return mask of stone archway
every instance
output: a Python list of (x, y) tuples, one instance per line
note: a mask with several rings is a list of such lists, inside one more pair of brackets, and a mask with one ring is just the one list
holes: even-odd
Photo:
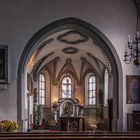
[(77, 28), (81, 30), (91, 38), (95, 38), (108, 58), (110, 62), (112, 68), (113, 80), (113, 84), (116, 86), (113, 86), (113, 96), (115, 100), (113, 102), (113, 112), (113, 121), (114, 127), (113, 125), (113, 130), (121, 130), (122, 126), (122, 105), (123, 99), (121, 95), (122, 87), (122, 83), (121, 79), (122, 75), (122, 69), (120, 61), (118, 56), (113, 46), (107, 37), (100, 31), (97, 28), (90, 24), (84, 21), (78, 19), (76, 18), (71, 17), (67, 18), (61, 19), (50, 24), (44, 27), (35, 34), (34, 34), (25, 47), (20, 58), (17, 74), (17, 118), (19, 126), (19, 130), (23, 132), (23, 116), (24, 112), (23, 107), (24, 103), (23, 105), (24, 94), (23, 96), (24, 90), (24, 75), (26, 66), (29, 59), (32, 54), (34, 49), (36, 49), (38, 45), (43, 39), (56, 32), (64, 29), (71, 28)]

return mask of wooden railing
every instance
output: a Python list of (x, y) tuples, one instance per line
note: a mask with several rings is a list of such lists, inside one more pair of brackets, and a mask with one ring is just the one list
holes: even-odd
[(96, 140), (118, 140), (116, 139), (128, 140), (126, 139), (131, 140), (140, 139), (140, 132), (36, 132), (22, 133), (16, 132), (18, 133), (0, 133), (0, 140), (32, 140), (50, 140), (54, 139), (61, 140), (67, 140), (71, 139), (72, 140), (76, 139), (83, 140), (91, 139)]

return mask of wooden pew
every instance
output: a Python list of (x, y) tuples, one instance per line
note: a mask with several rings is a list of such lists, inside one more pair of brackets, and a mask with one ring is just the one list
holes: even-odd
[(131, 140), (140, 139), (140, 132), (34, 132), (22, 133), (19, 132), (15, 133), (0, 133), (0, 140), (32, 140), (51, 140), (55, 139), (60, 140), (67, 140), (71, 139), (83, 140), (91, 139), (96, 140), (119, 140), (117, 139), (126, 140)]

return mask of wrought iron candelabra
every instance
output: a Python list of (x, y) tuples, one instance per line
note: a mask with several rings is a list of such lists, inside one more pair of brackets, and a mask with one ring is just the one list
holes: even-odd
[(138, 18), (139, 18), (137, 15), (137, 24), (136, 35), (134, 40), (131, 40), (130, 35), (128, 35), (128, 41), (125, 47), (124, 58), (124, 62), (127, 64), (131, 63), (132, 60), (135, 66), (136, 64), (137, 68), (140, 64), (140, 34), (138, 30)]

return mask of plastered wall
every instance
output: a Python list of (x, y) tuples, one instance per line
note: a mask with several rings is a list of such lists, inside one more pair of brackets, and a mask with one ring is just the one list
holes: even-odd
[(136, 67), (132, 65), (128, 65), (124, 64), (123, 59), (124, 46), (127, 41), (127, 35), (130, 34), (134, 38), (135, 29), (136, 25), (136, 10), (132, 0), (76, 0), (78, 1), (72, 0), (19, 0), (0, 0), (0, 44), (4, 44), (8, 45), (8, 68), (9, 74), (8, 76), (9, 80), (9, 84), (6, 90), (0, 92), (0, 119), (6, 119), (17, 120), (17, 95), (18, 97), (17, 88), (17, 75), (18, 63), (23, 50), (30, 38), (39, 30), (44, 26), (56, 20), (67, 17), (73, 17), (81, 19), (93, 25), (97, 28), (110, 40), (114, 47), (120, 59), (122, 66), (123, 73), (123, 77), (118, 77), (122, 80), (123, 88), (118, 91), (122, 93), (122, 97), (118, 97), (123, 99), (123, 130), (126, 130), (126, 113), (132, 111), (134, 107), (135, 109), (139, 108), (139, 105), (126, 104), (126, 75), (138, 75), (139, 71)]

